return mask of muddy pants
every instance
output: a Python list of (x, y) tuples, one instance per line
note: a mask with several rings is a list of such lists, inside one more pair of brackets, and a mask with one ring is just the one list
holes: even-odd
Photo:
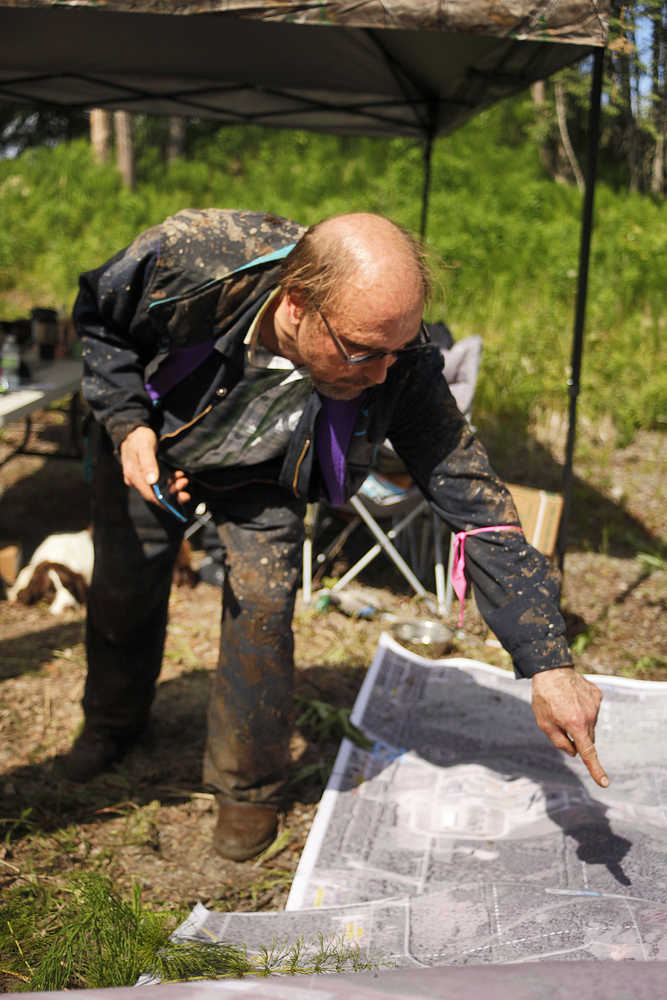
[[(223, 799), (275, 802), (288, 760), (288, 746), (292, 717), (293, 643), (291, 625), (301, 560), (304, 504), (276, 484), (264, 483), (238, 487), (215, 498), (205, 497), (226, 551), (227, 571), (223, 593), (220, 651), (208, 712), (208, 733), (204, 764), (204, 780)], [(83, 702), (87, 724), (110, 732), (122, 742), (130, 742), (146, 725), (162, 660), (173, 567), (185, 527), (169, 513), (143, 500), (136, 490), (124, 486), (120, 465), (104, 441), (97, 460), (92, 489), (95, 561), (87, 615), (88, 672)]]

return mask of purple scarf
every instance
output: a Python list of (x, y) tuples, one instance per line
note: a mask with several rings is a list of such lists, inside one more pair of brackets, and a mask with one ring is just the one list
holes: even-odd
[(202, 363), (213, 351), (215, 344), (215, 340), (210, 340), (201, 343), (173, 350), (151, 377), (151, 381), (146, 383), (146, 388), (154, 404), (178, 383), (184, 379)]
[(332, 506), (341, 506), (345, 501), (344, 487), (345, 469), (345, 457), (361, 402), (360, 398), (349, 400), (336, 400), (322, 396), (322, 406), (317, 423), (316, 440), (317, 453), (329, 500)]

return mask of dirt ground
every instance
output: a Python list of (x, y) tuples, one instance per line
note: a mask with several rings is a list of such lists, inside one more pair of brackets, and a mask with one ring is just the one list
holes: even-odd
[[(123, 892), (138, 881), (145, 901), (185, 913), (198, 901), (218, 909), (273, 910), (283, 906), (341, 734), (332, 711), (328, 729), (294, 728), (291, 784), (278, 853), (261, 863), (221, 861), (208, 847), (214, 816), (213, 799), (202, 787), (200, 777), (209, 675), (216, 663), (220, 590), (201, 581), (194, 589), (173, 588), (169, 637), (150, 730), (122, 763), (86, 786), (71, 784), (60, 773), (59, 756), (67, 750), (81, 722), (80, 699), (84, 682), (83, 613), (50, 614), (46, 604), (26, 608), (0, 599), (0, 887), (6, 888), (27, 877), (57, 882), (68, 872), (93, 868), (109, 873)], [(667, 681), (666, 576), (660, 539), (665, 527), (664, 440), (658, 433), (641, 433), (629, 447), (615, 450), (603, 436), (589, 437), (575, 472), (570, 538), (563, 583), (563, 605), (578, 669)], [(87, 491), (79, 461), (21, 456), (0, 467), (0, 544), (19, 543), (25, 560), (49, 532), (78, 530), (88, 523)], [(336, 708), (350, 708), (386, 622), (351, 619), (337, 611), (319, 612), (299, 601), (295, 622), (298, 697), (331, 703)], [(553, 427), (545, 425), (533, 439), (515, 450), (500, 471), (508, 479), (520, 482), (522, 469), (531, 469), (532, 484), (554, 489), (560, 456)], [(384, 560), (376, 560), (362, 580), (371, 601), (378, 609), (405, 618), (425, 614)], [(470, 600), (455, 652), (509, 668), (508, 654), (487, 642), (487, 631)], [(38, 421), (32, 443), (48, 451), (66, 446), (66, 424), (52, 411)], [(21, 435), (13, 426), (0, 439), (0, 461)], [(14, 983), (0, 979), (0, 989), (15, 989)], [(339, 559), (331, 572), (342, 570), (346, 556)]]

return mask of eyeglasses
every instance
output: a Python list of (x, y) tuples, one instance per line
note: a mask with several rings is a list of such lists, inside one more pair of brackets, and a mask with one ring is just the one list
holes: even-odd
[(388, 351), (381, 349), (369, 350), (359, 354), (350, 355), (346, 350), (341, 341), (330, 325), (323, 312), (315, 305), (316, 310), (326, 326), (327, 330), (345, 363), (354, 366), (388, 357), (394, 357), (423, 349), (430, 346), (430, 341), (424, 321), (422, 320), (418, 334), (410, 343), (403, 347), (393, 351)]

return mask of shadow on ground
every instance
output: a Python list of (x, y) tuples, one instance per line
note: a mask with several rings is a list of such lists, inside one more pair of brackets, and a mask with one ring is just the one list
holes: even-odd
[[(573, 474), (571, 492), (571, 508), (568, 520), (568, 550), (603, 552), (607, 555), (622, 558), (633, 557), (640, 551), (656, 552), (661, 546), (661, 540), (624, 506), (579, 476)], [(505, 481), (534, 488), (560, 493), (563, 487), (563, 464), (556, 460), (548, 448), (525, 430), (525, 415), (512, 412), (498, 417), (492, 425), (485, 426), (479, 435), (485, 443), (495, 469)]]
[(23, 673), (37, 670), (45, 663), (53, 658), (54, 650), (71, 647), (82, 641), (85, 627), (82, 621), (55, 624), (51, 627), (41, 629), (10, 638), (0, 640), (0, 680), (18, 676)]
[[(0, 839), (9, 833), (13, 843), (29, 834), (44, 834), (76, 824), (113, 819), (118, 814), (113, 806), (145, 806), (156, 800), (173, 804), (187, 802), (193, 794), (205, 792), (201, 777), (206, 731), (206, 715), (211, 674), (208, 669), (194, 670), (159, 684), (148, 728), (125, 757), (107, 772), (85, 784), (72, 783), (64, 775), (61, 755), (5, 771), (0, 777)], [(295, 736), (301, 737), (302, 747), (291, 768), (285, 803), (287, 809), (295, 801), (316, 802), (320, 797), (344, 731), (335, 722), (320, 740), (313, 731), (294, 729)], [(314, 666), (296, 673), (297, 717), (301, 709), (299, 699), (321, 699), (336, 708), (349, 709), (363, 680), (365, 669), (341, 671), (334, 667)]]

